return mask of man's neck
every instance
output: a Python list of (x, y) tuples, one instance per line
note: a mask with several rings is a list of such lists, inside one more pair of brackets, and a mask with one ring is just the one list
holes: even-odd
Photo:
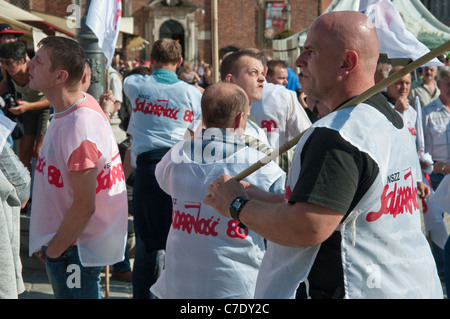
[(427, 79), (423, 79), (423, 84), (428, 88), (434, 88), (435, 86), (434, 79), (433, 79), (425, 78)]
[(441, 97), (439, 97), (445, 108), (446, 107), (450, 112), (450, 99), (447, 99), (447, 100), (442, 97), (442, 95), (439, 96)]
[(177, 68), (177, 64), (168, 64), (156, 63), (154, 64), (154, 68), (155, 70), (159, 69), (168, 70), (176, 73)]
[(64, 112), (71, 107), (78, 101), (84, 97), (84, 95), (80, 90), (72, 91), (68, 91), (64, 90), (61, 95), (61, 92), (54, 92), (44, 93), (48, 100), (49, 100), (50, 104), (54, 109), (56, 113)]

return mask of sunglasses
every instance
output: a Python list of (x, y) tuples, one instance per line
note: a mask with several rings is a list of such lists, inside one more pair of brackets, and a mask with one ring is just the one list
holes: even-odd
[(13, 59), (6, 60), (2, 59), (0, 59), (0, 63), (1, 65), (10, 66), (15, 62)]

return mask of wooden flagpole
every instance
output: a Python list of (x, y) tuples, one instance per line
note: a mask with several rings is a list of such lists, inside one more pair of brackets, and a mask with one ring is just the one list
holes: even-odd
[[(110, 266), (108, 265), (106, 265), (105, 270), (105, 299), (109, 299), (110, 287)], [(110, 88), (110, 81), (109, 70), (105, 68), (105, 93), (109, 92)]]
[[(450, 49), (450, 40), (437, 47), (418, 59), (410, 63), (398, 71), (387, 78), (379, 82), (375, 85), (358, 96), (357, 96), (338, 108), (338, 110), (357, 105), (369, 98), (386, 87), (392, 84), (419, 67), (425, 64), (434, 58), (444, 53)], [(265, 165), (296, 145), (301, 137), (306, 131), (305, 131), (287, 142), (270, 154), (264, 157), (234, 177), (239, 182), (256, 171), (260, 168)]]
[(212, 26), (212, 56), (213, 78), (213, 83), (218, 83), (219, 81), (219, 70), (218, 37), (218, 1), (216, 0), (211, 0), (211, 14), (212, 20), (211, 18)]

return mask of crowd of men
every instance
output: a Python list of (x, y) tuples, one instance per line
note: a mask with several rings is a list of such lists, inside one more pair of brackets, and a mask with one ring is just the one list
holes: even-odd
[[(132, 108), (126, 130), (130, 143), (122, 156), (110, 122), (119, 107), (114, 107), (115, 98), (108, 93), (97, 102), (83, 87), (88, 69), (84, 52), (75, 40), (53, 36), (43, 39), (33, 58), (9, 56), (3, 45), (0, 49), (0, 63), (18, 86), (13, 69), (27, 74), (27, 89), (40, 93), (40, 108), (52, 106), (53, 115), (35, 155), (30, 226), (30, 253), (43, 261), (56, 298), (101, 298), (99, 282), (102, 267), (127, 262), (128, 179), (133, 176), (132, 206), (136, 244), (133, 269), (125, 267), (121, 272), (132, 273), (133, 297), (137, 299), (260, 298), (443, 298), (442, 279), (449, 288), (450, 244), (432, 249), (422, 231), (419, 198), (425, 199), (450, 170), (450, 151), (448, 141), (450, 129), (450, 66), (423, 68), (423, 78), (412, 87), (409, 74), (361, 103), (342, 109), (344, 103), (375, 85), (379, 55), (378, 35), (365, 14), (354, 11), (324, 13), (311, 24), (303, 50), (295, 64), (301, 71), (297, 87), (289, 88), (288, 66), (280, 61), (269, 61), (259, 49), (247, 48), (228, 53), (221, 59), (219, 83), (200, 86), (180, 79), (180, 71), (184, 63), (180, 43), (170, 39), (159, 39), (152, 44), (149, 69), (135, 69), (123, 79), (123, 91)], [(240, 181), (232, 178), (301, 133), (298, 144)], [(433, 158), (429, 186), (424, 180), (417, 142), (417, 125), (423, 125), (426, 152)], [(5, 182), (13, 189), (30, 188), (29, 170), (21, 169), (22, 178), (12, 179), (2, 165)], [(81, 268), (80, 286), (68, 285), (68, 267)], [(2, 197), (5, 207), (24, 207), (30, 194), (25, 191), (13, 204)], [(423, 122), (417, 122), (417, 106), (411, 101), (417, 94), (423, 107)], [(6, 297), (21, 294), (20, 275), (15, 286), (8, 285)], [(8, 134), (2, 134), (3, 150), (11, 149)], [(17, 256), (11, 256), (11, 273), (17, 272)], [(402, 67), (389, 65), (386, 76)], [(28, 157), (21, 157), (24, 168), (29, 161)], [(31, 103), (19, 102), (25, 109)]]

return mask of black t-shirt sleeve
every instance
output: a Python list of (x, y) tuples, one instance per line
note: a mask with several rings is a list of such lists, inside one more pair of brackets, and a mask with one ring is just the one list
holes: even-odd
[(357, 148), (342, 138), (338, 131), (327, 128), (316, 128), (305, 144), (302, 151), (300, 176), (295, 186), (289, 199), (290, 202), (306, 202), (315, 204), (335, 210), (340, 212), (344, 215), (353, 209), (372, 184), (378, 173), (378, 166), (368, 154), (362, 152)]

